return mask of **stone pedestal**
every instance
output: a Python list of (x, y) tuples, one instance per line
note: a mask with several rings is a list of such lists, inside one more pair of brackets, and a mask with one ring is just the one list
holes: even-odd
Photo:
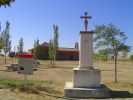
[(97, 88), (101, 87), (101, 71), (97, 69), (93, 70), (95, 69), (92, 70), (88, 69), (84, 69), (74, 68), (73, 71), (73, 87), (88, 88)]
[(93, 61), (92, 60), (93, 56), (92, 58), (93, 54), (93, 33), (90, 31), (81, 31), (80, 34), (80, 44), (79, 59), (79, 68), (82, 69), (92, 69), (93, 67)]
[(88, 31), (81, 31), (80, 34), (80, 50), (79, 55), (79, 67), (73, 69), (73, 81), (71, 82), (67, 82), (65, 86), (64, 91), (66, 97), (81, 97), (85, 98), (88, 97), (101, 98), (105, 98), (110, 96), (110, 89), (106, 88), (102, 83), (101, 85), (101, 71), (97, 69), (94, 69), (93, 66), (93, 36), (92, 32)]

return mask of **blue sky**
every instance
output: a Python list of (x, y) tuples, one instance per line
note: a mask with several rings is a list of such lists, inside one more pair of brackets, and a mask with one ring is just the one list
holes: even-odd
[[(133, 47), (133, 27), (132, 29), (133, 23), (133, 0), (16, 0), (11, 6), (6, 8), (2, 7), (0, 9), (0, 18), (2, 29), (5, 25), (5, 23), (8, 19), (11, 25), (10, 32), (12, 40), (12, 46), (13, 48), (17, 45), (20, 38), (23, 37), (24, 41), (24, 49), (27, 50), (33, 47), (34, 39), (38, 38), (40, 41), (40, 43), (47, 42), (52, 38), (53, 34), (53, 26), (54, 24), (59, 26), (59, 45), (62, 47), (74, 47), (74, 43), (78, 41), (79, 41), (79, 32), (83, 30), (84, 30), (83, 22), (84, 21), (80, 19), (80, 16), (86, 11), (93, 17), (89, 22), (89, 30), (95, 29), (94, 28), (94, 26), (97, 25), (112, 23), (118, 28), (125, 32), (128, 37), (127, 44)], [(133, 50), (130, 52), (133, 53)]]

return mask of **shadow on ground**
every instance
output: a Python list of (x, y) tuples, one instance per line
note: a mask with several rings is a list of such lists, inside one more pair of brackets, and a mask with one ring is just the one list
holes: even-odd
[(133, 98), (133, 93), (131, 93), (127, 91), (111, 91), (111, 98)]
[(94, 99), (98, 100), (103, 99), (129, 99), (133, 98), (133, 93), (131, 93), (127, 91), (111, 91), (111, 97), (107, 98), (70, 98), (57, 96), (49, 94), (44, 94), (42, 95), (46, 95), (51, 97), (64, 99), (71, 100), (82, 100), (80, 99), (84, 100), (88, 99), (86, 100), (90, 99)]
[(73, 69), (73, 67), (69, 67), (61, 66), (54, 66), (53, 68), (65, 69)]
[(13, 72), (10, 70), (0, 70), (0, 71), (9, 72)]
[(61, 66), (47, 66), (43, 67), (38, 67), (38, 69), (50, 69), (52, 68), (55, 69), (53, 68), (58, 69), (73, 69), (73, 67), (69, 67)]

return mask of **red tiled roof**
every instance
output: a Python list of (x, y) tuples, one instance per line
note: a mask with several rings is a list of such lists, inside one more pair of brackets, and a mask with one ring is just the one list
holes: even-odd
[(65, 48), (59, 47), (58, 50), (61, 51), (80, 51), (74, 48)]
[[(71, 48), (59, 47), (58, 50), (61, 51), (78, 51), (76, 52), (80, 51), (75, 48)], [(49, 43), (45, 42), (40, 45), (44, 47), (45, 46), (49, 46)], [(30, 49), (28, 51), (32, 50), (34, 49)]]
[(49, 43), (45, 42), (40, 45), (42, 46), (49, 46)]

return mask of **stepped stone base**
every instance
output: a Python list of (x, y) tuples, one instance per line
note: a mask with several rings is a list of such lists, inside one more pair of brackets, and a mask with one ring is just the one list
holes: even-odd
[(110, 97), (110, 93), (112, 91), (103, 84), (101, 84), (101, 87), (95, 88), (81, 88), (73, 87), (73, 83), (71, 82), (66, 82), (66, 84), (64, 90), (64, 95), (67, 97), (82, 98), (106, 98)]

